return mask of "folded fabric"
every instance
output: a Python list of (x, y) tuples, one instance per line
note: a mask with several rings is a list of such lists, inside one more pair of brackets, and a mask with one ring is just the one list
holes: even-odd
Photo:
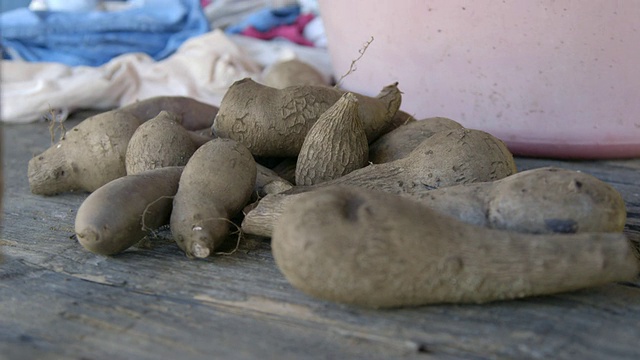
[(263, 9), (269, 5), (270, 0), (215, 0), (203, 9), (206, 16), (210, 24), (211, 29), (215, 29), (220, 28), (225, 29), (241, 22), (248, 16), (255, 12)]
[(301, 12), (304, 13), (311, 13), (315, 15), (319, 15), (320, 13), (319, 5), (318, 0), (297, 0), (298, 3), (301, 7)]
[(290, 25), (283, 25), (277, 26), (266, 31), (260, 31), (253, 27), (248, 27), (240, 33), (243, 35), (253, 37), (264, 40), (269, 40), (277, 38), (283, 38), (300, 45), (313, 46), (313, 42), (305, 38), (304, 33), (304, 28), (309, 22), (313, 20), (314, 15), (310, 14), (304, 14), (306, 15), (301, 15)]
[(166, 95), (191, 97), (205, 103), (218, 104), (228, 88), (234, 81), (247, 77), (258, 77), (262, 68), (250, 58), (220, 30), (187, 40), (171, 57), (157, 62), (145, 54), (135, 53), (122, 55), (99, 67), (78, 66), (72, 67), (57, 63), (33, 63), (4, 60), (0, 66), (2, 83), (1, 102), (1, 121), (11, 123), (36, 122), (51, 110), (63, 113), (81, 108), (100, 109), (110, 109), (151, 97)]
[(263, 68), (281, 60), (297, 58), (314, 66), (329, 80), (333, 72), (329, 55), (326, 49), (296, 45), (289, 42), (265, 41), (240, 35), (227, 36), (221, 29), (187, 40), (172, 56), (160, 61), (155, 61), (147, 55), (139, 53), (122, 55), (99, 67), (78, 66), (72, 67), (57, 63), (34, 63), (15, 61), (3, 61), (0, 65), (0, 98), (1, 108), (0, 121), (10, 123), (26, 123), (40, 120), (51, 111), (61, 114), (66, 114), (77, 109), (110, 109), (155, 96), (187, 96), (212, 105), (219, 105), (226, 91), (234, 81), (247, 77), (259, 79)]
[(317, 16), (307, 24), (304, 28), (303, 32), (303, 36), (308, 40), (312, 42), (315, 47), (327, 47), (327, 40), (324, 25), (322, 21), (321, 17)]
[(120, 55), (134, 52), (148, 54), (153, 60), (161, 60), (172, 54), (184, 41), (191, 37), (203, 34), (209, 30), (209, 25), (198, 0), (146, 0), (143, 6), (129, 8), (119, 11), (63, 12), (38, 11), (34, 12), (26, 8), (18, 9), (0, 14), (1, 35), (0, 40), (4, 54), (8, 54), (10, 58), (34, 62), (57, 62), (73, 66), (80, 65), (99, 66)]
[(250, 27), (255, 28), (257, 31), (264, 32), (281, 25), (287, 25), (295, 22), (300, 14), (300, 5), (290, 5), (277, 8), (268, 8), (257, 11), (251, 14), (245, 18), (239, 23), (228, 27), (225, 31), (229, 34), (238, 34)]

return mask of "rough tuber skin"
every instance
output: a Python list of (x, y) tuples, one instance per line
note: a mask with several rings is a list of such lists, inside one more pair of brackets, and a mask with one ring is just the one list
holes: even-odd
[(460, 129), (464, 126), (453, 120), (442, 117), (434, 117), (421, 120), (408, 122), (383, 135), (369, 146), (369, 161), (376, 164), (384, 163), (402, 158), (408, 155), (423, 141), (440, 131)]
[(182, 125), (188, 130), (197, 130), (210, 128), (218, 111), (217, 107), (212, 105), (206, 104), (189, 97), (177, 96), (159, 96), (149, 98), (129, 104), (120, 108), (120, 110), (128, 112), (140, 119), (144, 121), (154, 118), (162, 111), (167, 111), (176, 115), (182, 119)]
[(411, 123), (417, 120), (411, 115), (399, 109), (396, 113), (392, 119), (385, 127), (380, 130), (381, 136), (399, 127)]
[(467, 184), (436, 189), (428, 192), (410, 194), (412, 198), (441, 213), (453, 216), (467, 223), (491, 228), (538, 234), (545, 233), (610, 232), (622, 232), (626, 222), (626, 209), (624, 201), (620, 193), (608, 184), (589, 174), (560, 168), (546, 167), (521, 172), (493, 182)]
[[(307, 133), (315, 121), (345, 93), (333, 88), (322, 86), (294, 86), (283, 89), (276, 89), (257, 83), (247, 78), (236, 82), (228, 89), (223, 98), (212, 128), (215, 136), (233, 139), (245, 145), (254, 156), (277, 157), (297, 157)], [(391, 122), (401, 103), (401, 94), (396, 84), (386, 86), (376, 98), (358, 95), (360, 116), (369, 142), (373, 141), (382, 135), (383, 131), (388, 130), (387, 124)]]
[(631, 281), (640, 270), (628, 239), (622, 233), (595, 233), (536, 235), (476, 227), (439, 213), (413, 200), (391, 194), (356, 188), (332, 187), (306, 193), (288, 206), (274, 228), (272, 247), (277, 266), (292, 285), (309, 295), (330, 301), (374, 308), (402, 307), (441, 303), (482, 303), (569, 291), (596, 286), (616, 281)]
[(483, 131), (464, 128), (438, 132), (424, 141), (406, 157), (383, 164), (373, 164), (336, 179), (326, 182), (326, 186), (342, 184), (382, 190), (393, 193), (406, 193), (419, 192), (430, 189), (461, 184), (497, 180), (516, 173), (517, 169), (512, 155), (502, 141)]
[(448, 131), (442, 131), (425, 140), (406, 157), (383, 164), (373, 164), (354, 171), (344, 176), (309, 187), (296, 187), (286, 192), (273, 197), (268, 196), (261, 200), (255, 209), (246, 214), (241, 228), (247, 233), (263, 236), (270, 236), (274, 221), (278, 215), (279, 205), (273, 204), (292, 194), (312, 190), (317, 187), (332, 185), (345, 185), (378, 190), (396, 194), (409, 194), (420, 193), (438, 188), (468, 183), (492, 181), (504, 178), (517, 172), (513, 157), (502, 141), (483, 131), (462, 128)]
[(28, 170), (29, 183), (32, 193), (42, 195), (53, 195), (59, 193), (78, 190), (92, 192), (112, 180), (126, 175), (125, 156), (129, 140), (142, 121), (128, 112), (118, 111), (108, 111), (86, 119), (76, 126), (66, 132), (65, 136), (58, 142), (29, 161)]
[[(532, 233), (622, 232), (626, 221), (626, 209), (621, 194), (606, 183), (588, 174), (570, 170), (548, 167), (524, 171), (495, 181), (465, 184), (399, 194), (419, 201), (428, 207), (439, 212), (456, 218), (467, 223), (490, 228)], [(274, 224), (281, 215), (285, 207), (301, 195), (303, 191), (316, 188), (294, 188), (290, 191), (266, 196), (246, 214), (241, 227), (245, 233), (263, 236), (271, 236)]]
[(250, 199), (256, 182), (256, 164), (254, 158), (246, 147), (234, 140), (217, 138), (210, 141), (200, 147), (192, 156), (186, 166), (180, 179), (178, 190), (174, 198), (170, 224), (172, 235), (177, 244), (188, 257), (205, 258), (212, 254), (215, 250), (226, 238), (229, 232), (230, 218), (240, 212)]
[(191, 156), (197, 149), (199, 145), (193, 141), (193, 135), (188, 132), (181, 124), (181, 119), (175, 114), (165, 111), (161, 111), (157, 116), (140, 125), (133, 134), (128, 144), (125, 159), (126, 170), (127, 174), (133, 174), (152, 169), (171, 166), (185, 166)]
[[(244, 233), (249, 234), (266, 237), (271, 237), (273, 234), (273, 229), (276, 223), (283, 213), (286, 206), (302, 196), (305, 192), (289, 194), (287, 190), (281, 193), (268, 194), (257, 202), (250, 205), (245, 211), (245, 215), (242, 221), (241, 228)], [(317, 189), (317, 187), (304, 187), (308, 190)], [(298, 189), (294, 187), (292, 190), (297, 191)]]
[(297, 159), (295, 174), (296, 185), (312, 185), (337, 178), (367, 165), (369, 149), (366, 134), (359, 116), (357, 97), (352, 93), (347, 93), (318, 118), (309, 131), (304, 141)]
[(150, 231), (168, 223), (172, 204), (172, 198), (176, 192), (183, 167), (167, 167), (125, 176), (111, 181), (90, 194), (83, 202), (78, 210), (75, 221), (75, 233), (81, 245), (88, 250), (94, 253), (104, 255), (113, 255), (121, 252), (132, 246), (144, 238)]

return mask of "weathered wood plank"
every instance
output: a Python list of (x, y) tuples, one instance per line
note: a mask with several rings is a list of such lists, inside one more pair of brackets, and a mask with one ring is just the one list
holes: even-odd
[[(268, 241), (261, 239), (245, 239), (235, 254), (196, 261), (187, 259), (164, 231), (147, 248), (133, 249), (119, 256), (103, 257), (86, 252), (72, 237), (75, 211), (87, 194), (64, 194), (53, 198), (30, 195), (26, 178), (26, 165), (29, 158), (48, 146), (49, 134), (45, 124), (5, 126), (6, 202), (0, 242), (5, 260), (0, 266), (0, 354), (8, 359), (29, 358), (153, 359), (158, 358), (207, 359), (216, 357), (234, 359), (269, 358), (448, 358), (467, 359), (494, 358), (623, 359), (640, 357), (640, 283), (616, 284), (564, 294), (482, 305), (447, 305), (379, 311), (332, 304), (310, 298), (292, 288), (280, 274), (272, 258)], [(588, 172), (610, 183), (624, 195), (630, 215), (626, 233), (638, 239), (640, 225), (640, 161), (573, 162), (518, 158), (519, 169), (553, 165)]]

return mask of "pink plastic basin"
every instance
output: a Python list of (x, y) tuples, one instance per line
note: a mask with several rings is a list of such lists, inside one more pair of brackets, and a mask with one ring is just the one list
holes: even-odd
[(374, 40), (357, 66), (357, 70), (344, 79), (342, 88), (374, 95), (386, 84), (398, 81), (400, 89), (404, 92), (402, 109), (420, 118), (443, 116), (451, 118), (470, 128), (485, 130), (502, 139), (514, 153), (521, 155), (570, 158), (607, 158), (640, 157), (640, 7), (637, 1), (581, 0), (500, 1), (488, 0), (464, 1), (451, 0), (413, 1), (320, 0), (321, 12), (326, 29), (330, 53), (337, 79), (346, 72), (365, 42), (373, 36)]

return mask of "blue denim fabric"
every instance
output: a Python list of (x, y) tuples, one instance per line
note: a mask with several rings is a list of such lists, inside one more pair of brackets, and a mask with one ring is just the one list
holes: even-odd
[(4, 54), (35, 62), (58, 62), (73, 66), (81, 65), (98, 66), (121, 54), (133, 52), (144, 52), (156, 60), (160, 60), (170, 55), (188, 38), (202, 34), (209, 30), (209, 25), (198, 0), (146, 0), (144, 6), (111, 12), (33, 12), (24, 8), (0, 14), (1, 42)]
[(248, 27), (252, 27), (261, 32), (265, 32), (277, 26), (290, 24), (296, 21), (296, 20), (300, 14), (300, 5), (290, 5), (278, 8), (269, 8), (257, 11), (244, 18), (240, 23), (232, 25), (225, 30), (226, 33), (231, 34), (236, 34), (240, 33)]

